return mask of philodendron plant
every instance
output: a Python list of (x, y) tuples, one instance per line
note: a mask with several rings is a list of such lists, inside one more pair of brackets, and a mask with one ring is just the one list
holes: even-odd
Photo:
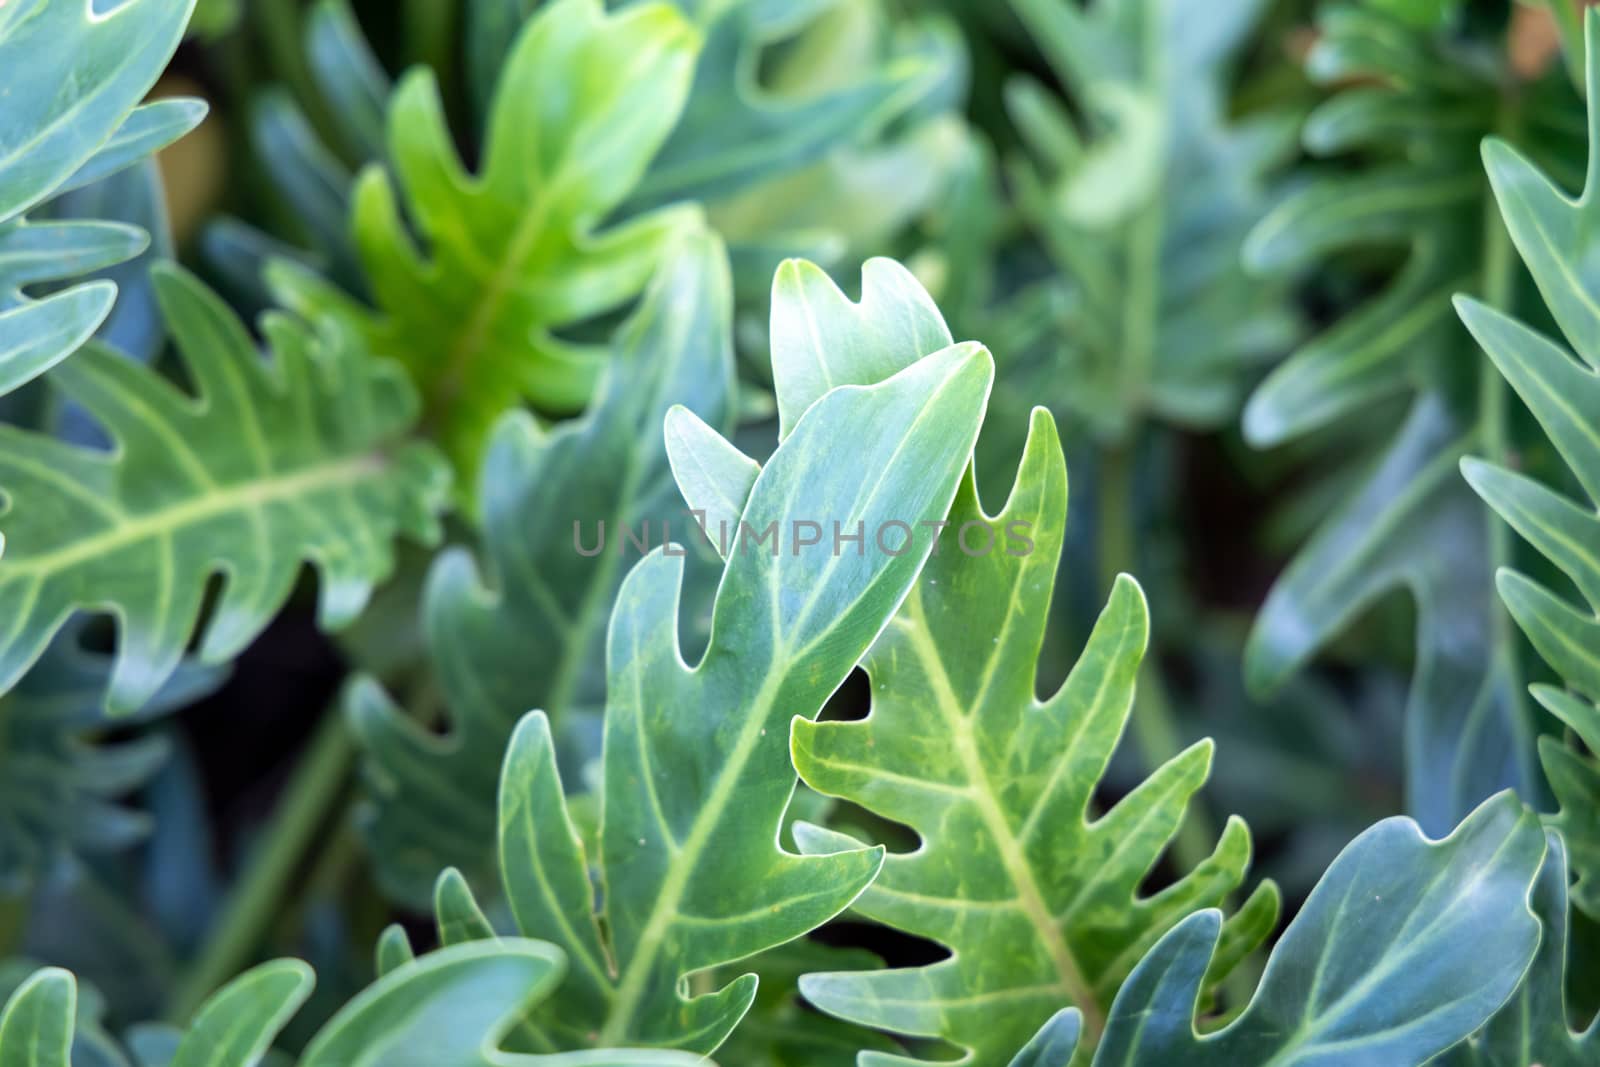
[[(1428, 468), (1400, 517), (1422, 531), (1475, 520), (1468, 556), (1528, 562), (1497, 574), (1505, 611), (1548, 667), (1531, 695), (1554, 715), (1531, 766), (1509, 681), (1537, 658), (1488, 626), (1440, 674), (1441, 605), (1484, 584), (1481, 566), (1452, 585), (1450, 546), (1389, 541), (1378, 474), (1335, 519), (1388, 546), (1359, 580), (1321, 534), (1271, 595), (1241, 658), (1266, 682), (1297, 670), (1365, 596), (1400, 580), (1426, 590), (1405, 751), (1414, 810), (1341, 835), (1312, 869), (1275, 881), (1276, 834), (1215, 813), (1226, 744), (1178, 736), (1194, 660), (1135, 578), (1080, 550), (1068, 510), (1068, 456), (1099, 456), (1090, 508), (1132, 537), (1141, 435), (1156, 421), (1201, 429), (1229, 420), (1252, 363), (1304, 321), (1286, 274), (1258, 288), (1245, 275), (1331, 248), (1328, 215), (1364, 195), (1347, 175), (1275, 202), (1284, 123), (1233, 106), (1233, 62), (1269, 5), (1231, 0), (1213, 26), (1184, 0), (1030, 0), (1015, 7), (1045, 41), (1069, 106), (1029, 81), (1009, 95), (1028, 147), (1019, 212), (943, 210), (828, 235), (836, 253), (890, 244), (852, 278), (778, 254), (852, 165), (892, 183), (961, 109), (966, 32), (981, 72), (1018, 41), (968, 9), (925, 18), (870, 2), (480, 0), (404, 3), (394, 52), (340, 0), (315, 4), (302, 42), (295, 5), (214, 6), (208, 35), (264, 33), (281, 89), (258, 88), (248, 50), (230, 53), (260, 141), (293, 136), (272, 168), (306, 217), (212, 228), (211, 251), (251, 248), (221, 274), (257, 319), (168, 255), (181, 241), (124, 223), (76, 218), (92, 204), (165, 230), (159, 170), (144, 158), (200, 121), (198, 103), (143, 99), (184, 37), (192, 1), (0, 0), (0, 393), (0, 533), (0, 1067), (888, 1067), (955, 1062), (973, 1067), (1571, 1067), (1600, 1064), (1593, 953), (1600, 913), (1600, 526), (1600, 206), (1600, 14), (1588, 17), (1589, 183), (1575, 200), (1540, 168), (1577, 134), (1559, 122), (1537, 160), (1498, 140), (1483, 150), (1496, 212), (1477, 219), (1497, 283), (1454, 306), (1486, 354), (1470, 433), (1433, 440), (1464, 400), (1428, 377), (1396, 447)], [(1343, 86), (1311, 125), (1323, 147), (1425, 139), (1460, 104), (1446, 154), (1386, 159), (1373, 196), (1443, 190), (1448, 207), (1405, 230), (1415, 259), (1391, 292), (1269, 375), (1243, 416), (1257, 442), (1294, 436), (1400, 382), (1391, 321), (1415, 313), (1432, 353), (1450, 347), (1435, 291), (1477, 261), (1448, 255), (1482, 189), (1452, 169), (1490, 97), (1559, 117), (1573, 94), (1554, 42), (1580, 43), (1563, 15), (1535, 77), (1419, 66), (1485, 25), (1453, 4), (1349, 3), (1330, 12), (1316, 65), (1407, 76)], [(235, 849), (221, 779), (195, 721), (225, 723), (253, 687), (282, 701), (285, 669), (250, 657), (297, 619), (340, 635), (322, 716), (264, 831)], [(1029, 413), (997, 400), (1013, 355), (958, 336), (940, 305), (1038, 340), (1042, 321), (1085, 332)], [(987, 309), (989, 291), (1017, 283), (1068, 302), (1057, 317)], [(980, 135), (962, 127), (963, 191), (1000, 198)], [(110, 327), (113, 264), (146, 340)], [(268, 237), (348, 215), (352, 228), (291, 246)], [(468, 70), (454, 69), (440, 40), (459, 20)], [(1151, 159), (1201, 160), (1203, 180), (1148, 167)], [(758, 202), (805, 189), (803, 211)], [(1452, 722), (1482, 729), (1427, 747)]]

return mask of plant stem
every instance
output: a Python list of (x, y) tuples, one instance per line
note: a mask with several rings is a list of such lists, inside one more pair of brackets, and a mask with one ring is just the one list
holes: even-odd
[(32, 892), (31, 887), (26, 886), (15, 890), (0, 892), (0, 958), (18, 955), (22, 947), (22, 938), (31, 904)]
[[(1533, 747), (1523, 703), (1524, 686), (1517, 654), (1517, 632), (1508, 611), (1495, 591), (1493, 575), (1513, 562), (1512, 530), (1491, 508), (1484, 507), (1489, 564), (1494, 656), (1498, 669), (1504, 672), (1513, 707), (1512, 724), (1519, 741), (1518, 761), (1528, 781), (1536, 782), (1541, 779), (1529, 759)], [(1484, 227), (1484, 261), (1480, 295), (1487, 304), (1507, 314), (1513, 313), (1516, 260), (1512, 242), (1493, 195), (1486, 196)], [(1516, 467), (1509, 426), (1509, 392), (1504, 377), (1485, 359), (1479, 359), (1478, 433), (1485, 458), (1498, 466)], [(1513, 140), (1518, 126), (1515, 100), (1508, 95), (1496, 124), (1496, 134)]]
[(333, 712), (326, 717), (286, 788), (277, 813), (218, 917), (199, 956), (185, 969), (169, 1001), (168, 1018), (178, 1022), (186, 1021), (206, 997), (246, 965), (280, 907), (307, 851), (345, 788), (355, 749), (343, 716)]
[[(1137, 535), (1133, 503), (1134, 475), (1131, 451), (1125, 446), (1111, 446), (1101, 451), (1097, 539), (1102, 589), (1108, 592), (1119, 573), (1132, 573), (1136, 567)], [(1143, 661), (1137, 685), (1136, 701), (1129, 728), (1145, 770), (1151, 774), (1182, 750), (1182, 738), (1162, 676), (1157, 655), (1153, 649)], [(1182, 869), (1189, 871), (1209, 857), (1217, 834), (1211, 819), (1197, 797), (1182, 823), (1173, 844), (1173, 856)]]

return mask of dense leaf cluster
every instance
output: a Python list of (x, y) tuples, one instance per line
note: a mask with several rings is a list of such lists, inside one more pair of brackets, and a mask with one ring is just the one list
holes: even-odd
[[(1013, 0), (1009, 6), (850, 0), (415, 0), (377, 14), (341, 1), (0, 0), (0, 1067), (678, 1067), (1346, 1065), (1600, 1064), (1600, 908), (1600, 18), (1566, 5), (1332, 0), (1311, 16), (1289, 0)], [(250, 833), (209, 798), (224, 745), (198, 725), (246, 699), (294, 700), (273, 627), (310, 614), (339, 689)], [(1192, 498), (1243, 493), (1261, 514), (1225, 520)], [(203, 103), (167, 91), (197, 78), (237, 137), (217, 135)], [(1087, 524), (1069, 520), (1068, 462), (1085, 473)], [(225, 198), (191, 150), (234, 165)]]

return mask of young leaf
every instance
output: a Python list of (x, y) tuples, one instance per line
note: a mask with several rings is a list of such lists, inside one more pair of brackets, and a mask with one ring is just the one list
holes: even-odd
[[(1588, 52), (1590, 165), (1583, 194), (1573, 201), (1534, 165), (1503, 142), (1491, 141), (1484, 146), (1484, 160), (1507, 228), (1555, 320), (1582, 363), (1561, 346), (1487, 306), (1463, 297), (1457, 307), (1469, 330), (1544, 429), (1592, 504), (1600, 503), (1600, 448), (1594, 433), (1600, 422), (1600, 333), (1600, 273), (1595, 258), (1600, 242), (1593, 229), (1600, 214), (1600, 39), (1600, 18), (1590, 11), (1585, 24)], [(1587, 758), (1546, 736), (1538, 748), (1549, 783), (1562, 808), (1551, 822), (1566, 835), (1577, 880), (1573, 900), (1588, 913), (1600, 918), (1600, 709), (1600, 659), (1595, 650), (1600, 628), (1600, 564), (1591, 553), (1600, 531), (1593, 507), (1586, 509), (1526, 476), (1470, 458), (1461, 464), (1468, 482), (1509, 524), (1570, 579), (1589, 609), (1579, 611), (1564, 597), (1517, 572), (1505, 568), (1496, 576), (1503, 601), (1540, 655), (1564, 678), (1572, 693), (1545, 686), (1532, 687), (1537, 700), (1564, 721), (1591, 750)]]
[(1573, 1032), (1568, 1023), (1567, 997), (1569, 954), (1568, 872), (1564, 845), (1559, 834), (1547, 833), (1547, 853), (1532, 895), (1532, 907), (1542, 926), (1542, 937), (1532, 964), (1516, 993), (1467, 1044), (1458, 1046), (1438, 1062), (1441, 1067), (1581, 1067), (1600, 1062), (1600, 1020), (1593, 1020), (1583, 1033)]
[(436, 514), (446, 496), (447, 471), (431, 448), (401, 440), (415, 418), (414, 395), (393, 366), (374, 361), (342, 332), (320, 337), (278, 316), (263, 321), (275, 359), (263, 363), (242, 324), (198, 281), (173, 267), (155, 271), (156, 294), (196, 391), (191, 395), (108, 349), (91, 348), (56, 370), (52, 380), (111, 434), (114, 452), (71, 446), (11, 427), (0, 427), (0, 485), (10, 504), (0, 524), (9, 539), (0, 567), (0, 687), (13, 685), (75, 609), (106, 610), (117, 616), (121, 637), (107, 702), (115, 713), (136, 710), (166, 682), (188, 643), (211, 573), (226, 572), (226, 585), (211, 613), (199, 654), (203, 662), (225, 661), (252, 639), (286, 598), (303, 559), (322, 571), (321, 619), (331, 627), (349, 621), (393, 563), (389, 541), (398, 531), (428, 543), (438, 536)]
[[(150, 818), (119, 803), (121, 797), (144, 784), (157, 772), (169, 753), (165, 738), (154, 734), (119, 740), (91, 741), (90, 734), (111, 724), (102, 707), (111, 660), (83, 650), (81, 627), (70, 626), (55, 638), (39, 662), (0, 698), (0, 854), (0, 892), (32, 884), (63, 851), (90, 853), (121, 849), (141, 839), (149, 831)], [(218, 671), (182, 666), (142, 710), (146, 717), (161, 716), (205, 696), (221, 679)]]
[[(374, 352), (400, 360), (423, 397), (423, 419), (465, 475), (476, 475), (494, 419), (526, 399), (555, 412), (577, 411), (587, 404), (604, 363), (593, 349), (557, 337), (555, 332), (614, 309), (639, 293), (664, 249), (695, 209), (666, 208), (599, 229), (633, 189), (682, 110), (699, 42), (692, 26), (664, 3), (641, 4), (608, 14), (597, 0), (559, 0), (541, 9), (520, 34), (499, 82), (480, 173), (468, 175), (449, 132), (434, 75), (422, 68), (404, 78), (389, 103), (388, 150), (395, 177), (375, 163), (363, 170), (353, 196), (355, 236), (376, 307), (369, 309), (303, 270), (280, 261), (269, 273), (280, 300), (310, 317), (327, 310), (360, 331)], [(411, 234), (405, 218), (414, 219), (422, 244)]]
[[(845, 909), (879, 870), (882, 850), (858, 849), (827, 856), (796, 856), (778, 848), (778, 832), (795, 783), (786, 745), (790, 717), (814, 717), (898, 607), (933, 544), (924, 527), (945, 515), (974, 442), (993, 371), (988, 353), (976, 345), (951, 346), (876, 386), (837, 388), (811, 407), (763, 470), (742, 512), (740, 542), (729, 556), (717, 594), (709, 648), (695, 667), (684, 664), (678, 638), (679, 560), (658, 550), (634, 567), (619, 592), (611, 622), (598, 866), (605, 890), (595, 917), (586, 855), (566, 813), (547, 719), (535, 712), (520, 725), (508, 753), (501, 791), (500, 848), (507, 900), (521, 932), (555, 939), (573, 958), (573, 975), (551, 1003), (529, 1021), (542, 1048), (585, 1048), (624, 1040), (708, 1052), (718, 1046), (751, 1005), (757, 979), (750, 973), (717, 990), (691, 997), (684, 988), (687, 975), (739, 960), (801, 935)], [(871, 550), (872, 532), (891, 522), (906, 522), (915, 534), (899, 555)], [(809, 538), (813, 522), (830, 534), (819, 541)], [(853, 445), (846, 457), (835, 446), (847, 434)]]
[(181, 135), (199, 122), (206, 109), (198, 101), (164, 101), (138, 107), (181, 40), (195, 0), (129, 0), (102, 14), (90, 0), (16, 0), (0, 10), (0, 68), (6, 75), (5, 107), (0, 110), (0, 395), (43, 373), (82, 345), (111, 311), (116, 286), (105, 282), (69, 287), (36, 301), (23, 294), (23, 287), (62, 280), (127, 259), (143, 249), (146, 237), (133, 227), (89, 222), (30, 224), (22, 214), (52, 196), (105, 177)]
[(351, 706), (358, 737), (370, 755), (365, 772), (375, 802), (365, 829), (386, 886), (400, 899), (425, 907), (436, 873), (451, 865), (477, 876), (493, 873), (496, 788), (507, 742), (521, 714), (532, 707), (547, 710), (566, 749), (582, 755), (584, 734), (599, 735), (598, 712), (604, 702), (604, 635), (611, 606), (626, 571), (630, 535), (658, 544), (693, 527), (674, 491), (658, 426), (672, 404), (683, 404), (726, 430), (734, 413), (731, 284), (722, 244), (706, 230), (694, 230), (667, 256), (641, 305), (617, 336), (612, 364), (586, 417), (543, 432), (524, 412), (504, 415), (491, 439), (480, 480), (479, 512), (485, 537), (487, 578), (464, 552), (449, 552), (434, 565), (424, 599), (422, 626), (450, 708), (450, 731), (441, 739), (364, 688)]
[(1357, 252), (1391, 268), (1386, 283), (1273, 369), (1245, 407), (1243, 432), (1258, 447), (1277, 445), (1354, 418), (1382, 401), (1409, 398), (1410, 412), (1356, 492), (1335, 509), (1279, 579), (1257, 619), (1246, 652), (1246, 675), (1253, 691), (1269, 692), (1302, 667), (1376, 600), (1401, 589), (1416, 603), (1416, 650), (1405, 737), (1407, 809), (1429, 833), (1444, 833), (1487, 795), (1509, 785), (1530, 796), (1537, 780), (1517, 646), (1489, 584), (1505, 548), (1494, 521), (1454, 475), (1458, 457), (1497, 432), (1501, 404), (1479, 385), (1483, 369), (1460, 357), (1464, 339), (1448, 304), (1452, 293), (1471, 288), (1502, 304), (1518, 293), (1511, 262), (1475, 161), (1480, 140), (1514, 113), (1518, 144), (1563, 167), (1578, 147), (1572, 135), (1579, 103), (1559, 69), (1531, 84), (1508, 68), (1506, 40), (1476, 22), (1470, 49), (1456, 28), (1406, 20), (1367, 4), (1343, 3), (1325, 9), (1307, 66), (1313, 77), (1337, 89), (1306, 121), (1302, 138), (1315, 155), (1357, 154), (1378, 161), (1355, 172), (1343, 167), (1307, 183), (1258, 224), (1245, 247), (1246, 262), (1260, 278), (1275, 278)]
[(1222, 917), (1215, 911), (1197, 912), (1168, 933), (1139, 964), (1116, 998), (1095, 1060), (1095, 1067), (1176, 1063), (1191, 1067), (1333, 1063), (1421, 1064), (1463, 1039), (1506, 1002), (1534, 955), (1541, 935), (1528, 898), (1546, 848), (1536, 817), (1507, 792), (1485, 802), (1444, 840), (1429, 841), (1407, 817), (1387, 819), (1364, 832), (1336, 859), (1273, 950), (1256, 993), (1244, 1011), (1223, 1029), (1201, 1036), (1193, 1027), (1201, 986), (1216, 947)]

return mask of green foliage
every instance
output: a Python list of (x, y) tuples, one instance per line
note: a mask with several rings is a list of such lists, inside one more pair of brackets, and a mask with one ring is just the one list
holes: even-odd
[[(948, 945), (952, 959), (925, 968), (809, 975), (800, 985), (807, 999), (827, 1012), (873, 1027), (954, 1042), (977, 1063), (1002, 1063), (1063, 1001), (1080, 1007), (1096, 1037), (1116, 987), (1155, 939), (1190, 911), (1220, 903), (1241, 883), (1249, 855), (1248, 832), (1236, 821), (1203, 867), (1156, 896), (1137, 898), (1136, 891), (1179, 824), (1210, 763), (1210, 745), (1195, 745), (1103, 817), (1088, 825), (1089, 800), (1127, 719), (1148, 625), (1142, 594), (1130, 579), (1121, 579), (1073, 675), (1055, 696), (1041, 703), (1033, 692), (1066, 509), (1066, 469), (1050, 415), (1037, 409), (1015, 486), (1000, 514), (984, 513), (972, 477), (965, 478), (946, 520), (957, 534), (944, 537), (905, 602), (862, 662), (873, 682), (872, 712), (861, 722), (794, 723), (794, 764), (806, 784), (918, 831), (921, 848), (888, 858), (883, 871), (855, 905), (861, 915)], [(879, 381), (949, 344), (949, 332), (926, 293), (892, 262), (872, 261), (865, 270), (860, 304), (851, 304), (815, 266), (790, 263), (780, 270), (773, 293), (774, 375), (781, 423), (789, 423), (830, 386)], [(708, 477), (728, 451), (708, 435), (669, 424), (669, 439), (686, 497), (714, 529), (741, 508), (755, 469)], [(1276, 893), (1268, 886), (1243, 912), (1230, 940), (1241, 955), (1265, 938), (1276, 918)], [(804, 851), (825, 853), (857, 844), (842, 835), (801, 823), (795, 833)], [(1000, 999), (1010, 1005), (1004, 1025), (997, 1025), (990, 1005)]]
[[(1600, 149), (1582, 171), (1581, 20), (1571, 3), (1337, 0), (1320, 8), (1255, 0), (450, 0), (0, 0), (0, 923), (0, 1067), (684, 1067), (716, 1058), (737, 1067), (1320, 1065), (1559, 1067), (1599, 1058), (1600, 896), (1600, 532), (1600, 257), (1592, 250)], [(156, 159), (205, 109), (144, 96), (198, 83), (222, 119)], [(180, 268), (198, 235), (218, 292)], [(1281, 880), (1294, 914), (1275, 943)], [(1012, 486), (991, 515), (978, 485)]]
[(399, 898), (425, 908), (439, 870), (453, 865), (479, 876), (493, 872), (496, 787), (507, 742), (522, 712), (534, 707), (546, 710), (567, 754), (581, 762), (605, 700), (604, 639), (612, 604), (628, 567), (629, 535), (657, 544), (693, 528), (676, 497), (661, 435), (641, 428), (659, 426), (670, 407), (680, 403), (722, 429), (731, 429), (733, 402), (730, 280), (720, 241), (702, 230), (688, 235), (668, 257), (635, 314), (618, 335), (608, 371), (586, 416), (545, 431), (522, 411), (503, 416), (492, 436), (480, 478), (478, 509), (485, 537), (487, 577), (460, 550), (442, 556), (432, 567), (421, 611), (426, 637), (450, 710), (450, 731), (441, 739), (366, 688), (351, 704), (356, 733), (371, 755), (366, 772), (376, 802), (367, 834), (387, 887)]
[[(69, 627), (52, 642), (41, 659), (0, 701), (0, 812), (0, 889), (19, 890), (34, 880), (62, 851), (101, 852), (123, 848), (141, 839), (149, 831), (149, 817), (117, 802), (131, 789), (144, 784), (167, 758), (168, 744), (159, 734), (100, 742), (94, 735), (115, 723), (102, 710), (110, 660), (83, 650), (81, 627)], [(216, 686), (216, 672), (189, 667), (181, 668), (143, 709), (151, 719), (191, 703)]]
[[(1508, 229), (1556, 323), (1582, 362), (1535, 330), (1474, 300), (1462, 299), (1458, 308), (1468, 329), (1540, 423), (1590, 502), (1600, 502), (1600, 454), (1594, 430), (1600, 423), (1600, 348), (1595, 344), (1600, 277), (1594, 263), (1600, 175), (1600, 103), (1590, 103), (1591, 163), (1583, 193), (1574, 201), (1532, 163), (1501, 141), (1487, 143), (1484, 161)], [(1590, 749), (1587, 758), (1551, 737), (1541, 738), (1539, 749), (1546, 777), (1562, 808), (1551, 822), (1565, 834), (1578, 880), (1573, 899), (1590, 913), (1600, 917), (1600, 712), (1592, 702), (1600, 698), (1600, 663), (1596, 651), (1596, 611), (1600, 611), (1600, 568), (1590, 550), (1600, 532), (1597, 516), (1527, 475), (1469, 458), (1461, 466), (1474, 489), (1574, 585), (1589, 607), (1582, 612), (1537, 580), (1508, 568), (1497, 575), (1501, 597), (1538, 652), (1564, 679), (1571, 691), (1541, 684), (1532, 688), (1537, 701), (1563, 721)], [(1600, 85), (1600, 23), (1592, 14), (1588, 20), (1590, 101)]]
[(1279, 579), (1261, 610), (1246, 654), (1246, 675), (1257, 692), (1279, 686), (1381, 596), (1404, 589), (1416, 602), (1416, 654), (1405, 741), (1407, 807), (1430, 832), (1442, 832), (1495, 789), (1511, 785), (1528, 792), (1536, 781), (1516, 650), (1490, 586), (1495, 567), (1505, 562), (1503, 538), (1457, 474), (1457, 459), (1474, 448), (1508, 449), (1502, 399), (1483, 387), (1449, 302), (1462, 289), (1504, 305), (1516, 291), (1510, 263), (1477, 161), (1478, 140), (1495, 129), (1515, 130), (1519, 143), (1557, 165), (1574, 155), (1570, 116), (1579, 105), (1558, 69), (1526, 85), (1508, 65), (1502, 39), (1476, 42), (1475, 61), (1464, 61), (1454, 33), (1366, 6), (1345, 3), (1326, 10), (1307, 67), (1318, 80), (1340, 88), (1306, 120), (1304, 144), (1317, 155), (1367, 154), (1375, 162), (1355, 173), (1334, 170), (1308, 183), (1260, 224), (1244, 249), (1249, 263), (1261, 276), (1276, 276), (1358, 253), (1399, 250), (1379, 289), (1276, 367), (1247, 403), (1243, 431), (1257, 447), (1281, 444), (1354, 417), (1378, 403), (1407, 397), (1410, 412), (1355, 491), (1345, 494)]
[[(585, 921), (593, 897), (582, 843), (565, 812), (548, 721), (538, 712), (523, 721), (512, 741), (501, 786), (500, 853), (506, 896), (521, 932), (555, 939), (575, 960), (574, 979), (529, 1027), (545, 1048), (582, 1048), (626, 1039), (708, 1052), (718, 1046), (751, 1005), (757, 979), (749, 974), (703, 996), (685, 997), (680, 984), (688, 974), (738, 960), (802, 934), (846, 908), (878, 872), (883, 851), (859, 848), (821, 856), (794, 856), (776, 846), (778, 830), (795, 782), (786, 747), (789, 718), (814, 716), (894, 612), (933, 544), (921, 523), (945, 514), (975, 439), (991, 376), (989, 355), (976, 345), (956, 345), (920, 362), (877, 386), (838, 389), (815, 401), (765, 467), (740, 514), (740, 549), (730, 555), (717, 591), (709, 648), (692, 669), (682, 660), (677, 622), (682, 563), (658, 549), (635, 566), (619, 591), (611, 622), (598, 863), (606, 889), (599, 917)], [(912, 524), (913, 538), (901, 555), (832, 550), (828, 541), (800, 547), (794, 523), (834, 515), (846, 534), (893, 520)], [(844, 431), (857, 443), (848, 461), (828, 446)], [(775, 548), (748, 543), (762, 533), (779, 538)]]
[[(566, 959), (551, 944), (507, 939), (450, 947), (398, 965), (346, 1005), (317, 1032), (296, 1062), (302, 1067), (345, 1067), (357, 1063), (382, 1063), (388, 1067), (533, 1067), (545, 1058), (513, 1055), (499, 1050), (500, 1039), (521, 1010), (549, 995), (562, 976)], [(171, 1037), (147, 1031), (134, 1043), (141, 1067), (254, 1067), (269, 1050), (276, 1035), (309, 997), (314, 979), (309, 967), (297, 960), (277, 960), (252, 969), (206, 1000), (185, 1032)], [(78, 988), (69, 972), (46, 968), (33, 975), (11, 997), (0, 1016), (0, 1067), (67, 1067), (71, 1061)], [(697, 1057), (643, 1050), (615, 1052), (582, 1059), (586, 1067), (687, 1067), (704, 1061)]]
[(1217, 1031), (1196, 1033), (1193, 1016), (1203, 980), (1214, 963), (1221, 923), (1217, 911), (1198, 911), (1165, 936), (1135, 969), (1115, 1001), (1094, 1064), (1194, 1064), (1424, 1063), (1466, 1037), (1500, 1007), (1516, 987), (1541, 940), (1539, 925), (1529, 906), (1529, 894), (1545, 851), (1537, 819), (1507, 793), (1491, 798), (1442, 841), (1428, 841), (1409, 818), (1386, 819), (1361, 835), (1335, 861), (1272, 951), (1257, 992), (1239, 1016)]
[(196, 101), (176, 100), (137, 106), (166, 65), (182, 36), (195, 0), (131, 0), (104, 18), (95, 14), (89, 1), (17, 0), (0, 12), (0, 68), (6, 74), (5, 105), (0, 114), (0, 394), (7, 393), (52, 367), (86, 341), (111, 311), (116, 286), (103, 281), (65, 288), (35, 300), (23, 288), (61, 281), (129, 258), (145, 247), (146, 235), (126, 225), (77, 221), (30, 223), (24, 213), (52, 197), (110, 175), (182, 135), (200, 121), (206, 109)]
[(353, 338), (336, 330), (322, 336), (277, 315), (264, 320), (274, 362), (263, 363), (239, 320), (195, 279), (172, 267), (156, 274), (157, 295), (195, 390), (188, 393), (109, 350), (91, 347), (53, 372), (52, 381), (93, 416), (114, 441), (114, 451), (74, 446), (10, 426), (0, 427), (0, 487), (8, 498), (6, 555), (0, 562), (0, 612), (9, 620), (0, 641), (0, 686), (14, 685), (75, 609), (110, 611), (117, 619), (121, 638), (107, 698), (112, 711), (128, 713), (144, 705), (171, 676), (189, 640), (211, 573), (226, 572), (226, 586), (210, 612), (199, 654), (205, 662), (226, 661), (255, 636), (288, 596), (302, 560), (314, 562), (322, 576), (321, 619), (329, 627), (349, 622), (393, 563), (389, 541), (399, 531), (426, 542), (438, 537), (436, 514), (448, 485), (447, 472), (432, 449), (400, 440), (416, 419), (412, 392), (392, 366), (369, 359)]
[[(559, 413), (584, 407), (603, 364), (593, 348), (564, 339), (555, 333), (615, 308), (640, 292), (662, 250), (687, 221), (686, 209), (665, 209), (601, 227), (633, 189), (682, 110), (698, 44), (694, 29), (664, 4), (651, 4), (608, 15), (596, 0), (561, 0), (542, 10), (523, 30), (500, 78), (480, 171), (468, 173), (451, 138), (435, 78), (424, 68), (405, 77), (388, 104), (387, 140), (394, 176), (375, 164), (362, 171), (353, 194), (353, 227), (376, 309), (363, 306), (304, 272), (280, 264), (273, 281), (280, 298), (305, 315), (329, 314), (350, 324), (374, 351), (399, 360), (423, 395), (423, 423), (439, 438), (463, 475), (476, 476), (493, 419), (524, 399)], [(626, 64), (629, 78), (613, 77)]]
[(1568, 870), (1561, 836), (1548, 834), (1548, 850), (1533, 891), (1532, 907), (1542, 926), (1542, 936), (1532, 964), (1518, 991), (1467, 1044), (1459, 1045), (1439, 1061), (1446, 1067), (1517, 1067), (1535, 1062), (1543, 1067), (1579, 1067), (1600, 1059), (1600, 1023), (1592, 1022), (1582, 1034), (1570, 1029), (1566, 990), (1569, 966)]
[(1031, 79), (1017, 78), (1008, 86), (1008, 103), (1028, 153), (1012, 167), (1022, 210), (1070, 291), (1070, 307), (1049, 341), (1058, 351), (1026, 383), (1102, 437), (1125, 440), (1143, 418), (1156, 417), (1187, 425), (1214, 426), (1235, 415), (1245, 372), (1289, 343), (1296, 328), (1279, 279), (1262, 282), (1245, 275), (1237, 252), (1245, 234), (1267, 211), (1269, 174), (1287, 153), (1281, 117), (1230, 120), (1224, 86), (1229, 67), (1264, 6), (1261, 0), (1230, 0), (1202, 5), (1131, 0), (1106, 0), (1085, 7), (1068, 0), (1013, 0), (1014, 7), (1070, 96), (1062, 103)]

